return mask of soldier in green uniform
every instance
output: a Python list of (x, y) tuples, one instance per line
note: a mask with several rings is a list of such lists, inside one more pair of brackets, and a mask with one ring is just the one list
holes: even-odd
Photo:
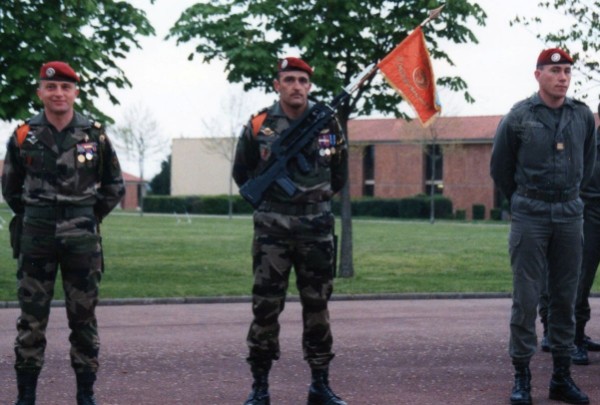
[[(347, 153), (345, 139), (338, 122), (334, 118), (329, 124), (302, 153), (305, 167), (301, 167), (294, 158), (288, 167), (289, 176), (299, 190), (291, 197), (276, 185), (269, 188), (262, 203), (254, 212), (254, 236), (252, 250), (254, 279), (252, 308), (254, 316), (247, 337), (249, 352), (248, 360), (254, 380), (251, 393), (244, 405), (269, 405), (268, 377), (272, 362), (280, 357), (278, 318), (284, 308), (291, 267), (295, 269), (303, 316), (303, 333), (302, 340), (304, 357), (313, 372), (308, 397), (308, 405), (345, 405), (346, 403), (333, 392), (328, 383), (329, 363), (334, 357), (328, 307), (328, 301), (332, 293), (335, 255), (333, 236), (334, 218), (330, 209), (330, 201), (333, 195), (343, 187), (347, 178)], [(311, 87), (312, 68), (302, 59), (289, 57), (279, 61), (273, 89), (279, 94), (279, 100), (252, 118), (239, 137), (232, 175), (239, 187), (259, 172), (270, 157), (270, 145), (294, 120), (301, 119), (313, 104), (307, 97)]]
[(67, 315), (71, 332), (69, 337), (71, 364), (76, 374), (78, 405), (95, 405), (96, 401), (93, 390), (98, 364), (99, 341), (95, 311), (103, 266), (99, 223), (119, 203), (125, 192), (119, 161), (114, 150), (101, 125), (74, 111), (73, 106), (79, 92), (77, 85), (79, 77), (67, 63), (56, 61), (44, 64), (41, 69), (37, 94), (43, 105), (43, 111), (18, 127), (8, 142), (2, 178), (2, 194), (15, 214), (11, 224), (11, 239), (14, 254), (18, 259), (17, 282), (21, 313), (17, 321), (18, 332), (15, 344), (18, 397), (16, 405), (35, 405), (37, 380), (43, 365), (46, 342), (45, 336), (58, 268), (61, 270)]
[(549, 398), (573, 404), (588, 404), (589, 400), (586, 394), (577, 387), (570, 374), (571, 353), (574, 349), (575, 325), (574, 309), (582, 258), (583, 204), (579, 191), (592, 177), (596, 156), (595, 126), (593, 114), (586, 105), (566, 96), (570, 82), (573, 59), (558, 47), (541, 51), (534, 74), (540, 88), (534, 95), (516, 104), (500, 123), (495, 136), (491, 159), (491, 174), (496, 184), (511, 203), (511, 226), (509, 238), (509, 250), (513, 274), (513, 288), (509, 351), (515, 371), (515, 380), (510, 399), (512, 405), (527, 405), (532, 403), (530, 361), (537, 348), (535, 321), (540, 295), (545, 286), (548, 297), (548, 340), (553, 359), (553, 369), (549, 391)]

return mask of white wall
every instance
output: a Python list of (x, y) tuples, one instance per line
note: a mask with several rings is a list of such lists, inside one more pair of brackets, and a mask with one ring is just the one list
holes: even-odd
[[(195, 138), (173, 139), (172, 150), (171, 183), (171, 195), (225, 195), (229, 193), (231, 173), (231, 161), (236, 139), (232, 138), (220, 137), (216, 138)], [(232, 190), (233, 194), (238, 194), (238, 189), (233, 181)]]

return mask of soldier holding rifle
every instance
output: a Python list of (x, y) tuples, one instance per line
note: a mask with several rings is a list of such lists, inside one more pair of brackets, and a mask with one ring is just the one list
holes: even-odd
[[(247, 337), (249, 352), (248, 360), (254, 380), (251, 393), (244, 405), (269, 405), (268, 377), (272, 362), (280, 358), (279, 336), (280, 326), (278, 319), (284, 308), (291, 268), (294, 267), (302, 306), (303, 328), (302, 342), (304, 357), (312, 370), (312, 382), (309, 389), (308, 404), (346, 405), (329, 387), (329, 363), (334, 357), (328, 307), (328, 303), (333, 287), (335, 250), (333, 233), (334, 217), (330, 208), (330, 200), (343, 186), (347, 178), (347, 154), (345, 138), (335, 118), (331, 118), (311, 136), (310, 141), (285, 163), (285, 183), (282, 178), (268, 187), (260, 199), (254, 201), (254, 236), (252, 248), (254, 281), (252, 310), (254, 315)], [(299, 134), (284, 132), (298, 122), (304, 122), (314, 103), (308, 100), (313, 70), (306, 62), (298, 58), (289, 57), (279, 61), (274, 87), (279, 96), (279, 100), (252, 118), (239, 137), (232, 176), (240, 187), (258, 176), (273, 160), (272, 153), (277, 141), (284, 133), (291, 144)], [(274, 150), (288, 150), (289, 145)]]

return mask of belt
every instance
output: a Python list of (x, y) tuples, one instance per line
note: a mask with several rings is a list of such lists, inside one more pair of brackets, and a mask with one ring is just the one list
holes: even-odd
[(54, 219), (59, 218), (65, 219), (83, 216), (94, 216), (94, 210), (92, 206), (57, 205), (59, 206), (25, 206), (25, 216), (32, 218)]
[(561, 202), (566, 202), (574, 200), (579, 197), (579, 190), (577, 189), (565, 191), (545, 191), (533, 189), (527, 189), (523, 187), (518, 187), (516, 192), (520, 195), (529, 198), (543, 201), (552, 203)]
[(331, 210), (329, 201), (315, 203), (303, 204), (281, 203), (269, 201), (263, 201), (258, 208), (258, 211), (269, 212), (273, 212), (285, 215), (299, 216), (308, 215), (314, 215), (330, 211)]

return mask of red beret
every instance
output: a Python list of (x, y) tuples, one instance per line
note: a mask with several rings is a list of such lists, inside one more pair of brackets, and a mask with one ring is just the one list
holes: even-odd
[(298, 70), (306, 72), (311, 77), (313, 73), (313, 70), (306, 62), (299, 58), (293, 57), (286, 57), (288, 58), (281, 59), (278, 63), (278, 72)]
[(78, 82), (80, 81), (79, 77), (76, 73), (67, 63), (59, 61), (51, 61), (53, 62), (48, 62), (43, 65), (40, 70), (40, 80), (64, 81), (73, 82)]
[(541, 66), (551, 64), (573, 64), (573, 60), (566, 52), (561, 49), (557, 48), (550, 48), (542, 51), (539, 56), (537, 62), (537, 66)]

